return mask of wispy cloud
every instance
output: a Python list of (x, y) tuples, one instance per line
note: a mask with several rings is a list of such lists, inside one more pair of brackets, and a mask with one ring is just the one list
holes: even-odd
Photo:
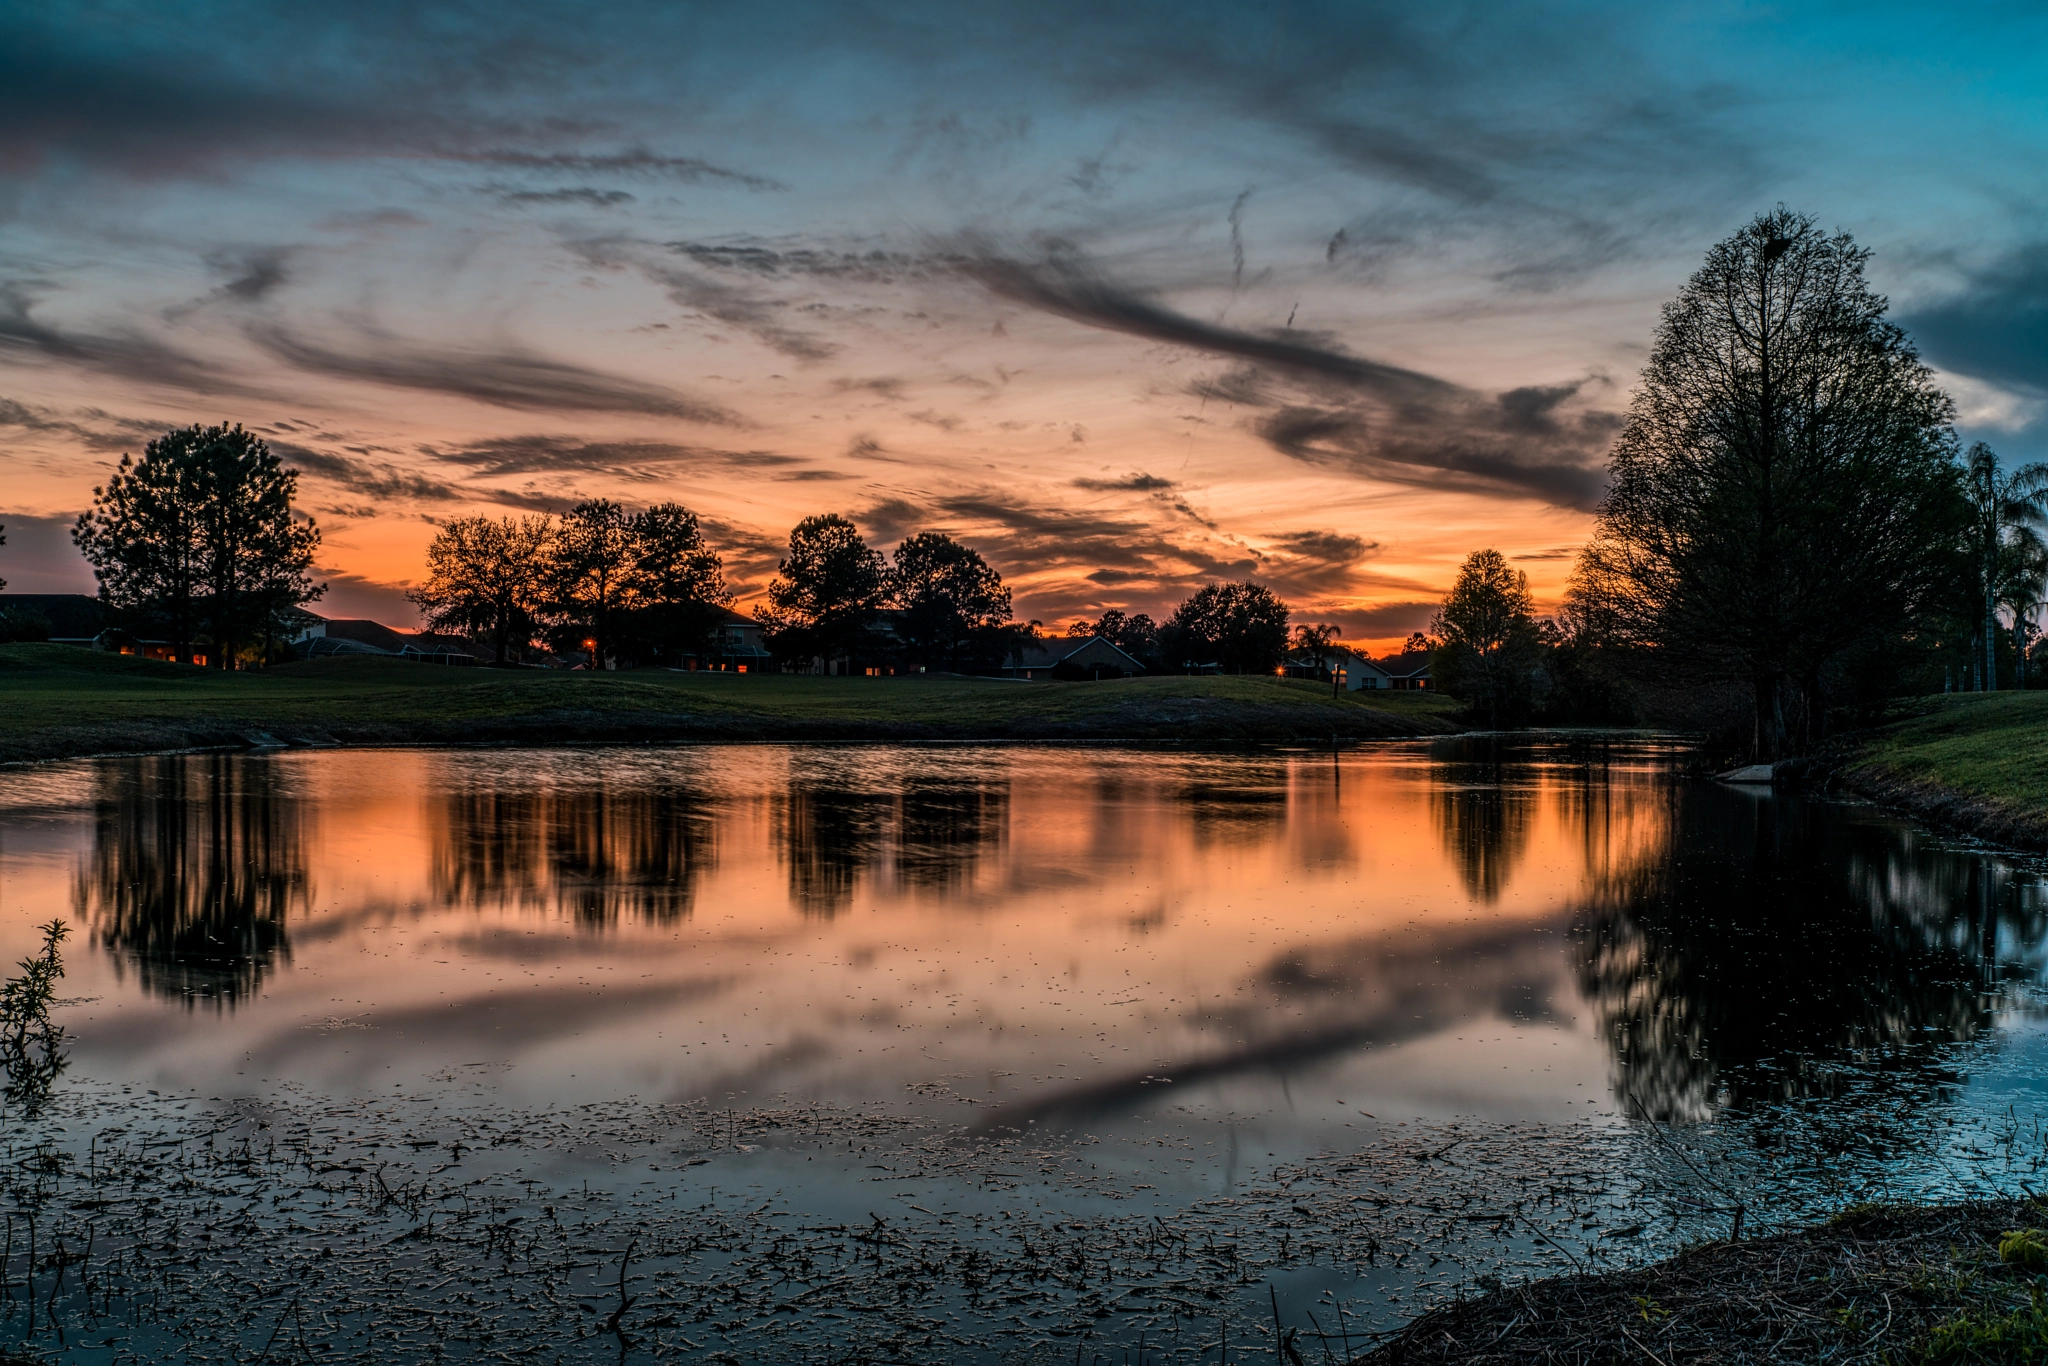
[(1535, 496), (1561, 506), (1590, 509), (1605, 487), (1600, 462), (1619, 424), (1619, 415), (1584, 406), (1585, 382), (1486, 394), (1419, 372), (1353, 355), (1333, 343), (1290, 332), (1256, 332), (1203, 321), (1174, 310), (1145, 294), (1111, 282), (1084, 262), (1063, 253), (1027, 262), (983, 249), (963, 254), (959, 268), (996, 295), (1084, 325), (1178, 346), (1244, 363), (1237, 373), (1204, 383), (1199, 393), (1261, 410), (1251, 428), (1276, 450), (1295, 459), (1388, 480), (1510, 497)]
[(267, 321), (248, 326), (247, 336), (269, 354), (301, 370), (349, 380), (447, 394), (498, 407), (535, 411), (603, 412), (665, 416), (706, 424), (739, 425), (740, 419), (726, 408), (689, 398), (662, 387), (514, 349), (486, 350), (427, 346), (366, 330), (352, 349), (329, 345)]

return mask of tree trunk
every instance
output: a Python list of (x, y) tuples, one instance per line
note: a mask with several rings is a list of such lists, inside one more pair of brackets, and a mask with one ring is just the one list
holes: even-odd
[(1982, 690), (1988, 692), (1997, 691), (1996, 648), (1997, 637), (1996, 608), (1995, 599), (1987, 587), (1983, 636), (1984, 646)]
[(1755, 757), (1758, 762), (1771, 763), (1783, 756), (1785, 733), (1780, 676), (1774, 673), (1759, 673), (1754, 680), (1755, 704)]

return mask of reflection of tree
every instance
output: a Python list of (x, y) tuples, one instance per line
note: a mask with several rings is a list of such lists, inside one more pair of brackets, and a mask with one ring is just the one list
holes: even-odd
[(791, 897), (806, 914), (832, 916), (849, 906), (861, 878), (892, 867), (897, 885), (921, 892), (947, 894), (970, 882), (982, 857), (1000, 845), (1006, 833), (1010, 793), (1006, 771), (941, 762), (902, 762), (902, 756), (856, 750), (798, 755), (792, 763), (788, 783), (774, 805), (775, 835), (789, 871)]
[(1534, 812), (1534, 796), (1526, 767), (1532, 757), (1526, 746), (1514, 747), (1504, 737), (1480, 736), (1439, 743), (1432, 747), (1433, 770), (1430, 803), (1440, 840), (1456, 866), (1469, 893), (1487, 904), (1497, 901), (1528, 844)]
[(690, 788), (637, 775), (582, 787), (559, 782), (536, 791), (504, 791), (495, 777), (453, 789), (443, 799), (431, 866), (434, 889), (445, 901), (465, 903), (513, 902), (562, 910), (589, 924), (610, 924), (625, 916), (660, 922), (673, 921), (691, 912), (699, 883), (716, 861), (716, 811), (710, 798)]
[(286, 920), (292, 908), (304, 909), (308, 896), (303, 807), (287, 788), (285, 772), (268, 760), (218, 755), (185, 755), (107, 762), (100, 770), (93, 848), (74, 885), (77, 910), (118, 965), (132, 960), (145, 989), (188, 1001), (204, 996), (219, 1005), (253, 993), (275, 960), (289, 956)]
[(1287, 770), (1281, 762), (1247, 759), (1233, 765), (1228, 774), (1202, 772), (1184, 782), (1174, 797), (1192, 825), (1196, 841), (1199, 845), (1256, 844), (1270, 840), (1280, 832), (1288, 815)]
[(1605, 876), (1576, 926), (1580, 983), (1615, 1054), (1618, 1091), (1660, 1120), (1697, 1120), (1723, 1102), (1745, 1104), (1829, 1093), (1838, 1061), (1884, 1064), (1903, 1080), (1934, 1077), (1925, 1046), (1968, 1039), (1987, 1026), (1994, 1001), (1986, 989), (2000, 926), (2022, 943), (2037, 946), (2048, 926), (2007, 870), (1989, 859), (1931, 846), (1904, 828), (1839, 807), (1784, 796), (1763, 800), (1719, 786), (1692, 784), (1680, 790), (1666, 850)]
[(895, 864), (898, 879), (905, 885), (924, 891), (945, 892), (969, 882), (983, 855), (999, 846), (1005, 834), (1008, 805), (1008, 788), (985, 782), (945, 781), (920, 776), (905, 783), (898, 802)]

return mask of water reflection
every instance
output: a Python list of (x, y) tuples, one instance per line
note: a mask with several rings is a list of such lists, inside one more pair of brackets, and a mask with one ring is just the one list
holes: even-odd
[[(1258, 1112), (1323, 1087), (1352, 1099), (1400, 1074), (1420, 1112), (1512, 1114), (1585, 1103), (1608, 1087), (1661, 1118), (1699, 1119), (1733, 1104), (1829, 1095), (1842, 1075), (1890, 1068), (1920, 1095), (1943, 1083), (1931, 1054), (1981, 1035), (2014, 1004), (2009, 979), (2037, 980), (2048, 921), (2037, 884), (1994, 859), (1942, 847), (1870, 812), (1817, 800), (1751, 794), (1678, 776), (1673, 747), (1636, 738), (1474, 737), (1331, 752), (733, 747), (516, 753), (310, 753), (108, 761), (78, 768), (76, 804), (1, 815), (13, 903), (40, 907), (35, 868), (52, 867), (115, 969), (152, 998), (266, 1003), (224, 1030), (196, 1018), (173, 1045), (159, 1015), (97, 1020), (94, 1047), (190, 1058), (209, 1047), (296, 1076), (318, 1059), (374, 1076), (405, 1049), (460, 1064), (508, 1060), (538, 1092), (902, 1096), (941, 1078), (1000, 1121), (1130, 1115), (1155, 1103), (1166, 1075)], [(23, 853), (71, 820), (61, 858)]]
[(2036, 881), (1986, 857), (1940, 846), (1889, 820), (1794, 796), (1761, 797), (1714, 784), (1688, 783), (1674, 790), (1671, 834), (1654, 857), (1617, 870), (1601, 882), (1575, 928), (1579, 984), (1614, 1052), (1616, 1093), (1660, 1120), (1700, 1120), (1723, 1106), (1827, 1095), (1852, 1071), (1885, 1070), (1922, 1096), (1949, 1078), (1936, 1064), (1935, 1046), (1976, 1038), (2009, 1003), (1996, 992), (2003, 977), (2034, 976), (2033, 965), (2000, 957), (2038, 948), (2048, 930), (2048, 908)]
[(91, 855), (76, 876), (73, 901), (78, 914), (120, 969), (132, 965), (145, 992), (222, 1007), (254, 994), (273, 967), (290, 958), (287, 915), (305, 908), (310, 897), (304, 809), (275, 767), (223, 755), (179, 755), (105, 761), (97, 768)]
[(436, 897), (445, 902), (466, 905), (512, 905), (561, 911), (587, 926), (606, 926), (628, 917), (655, 923), (673, 923), (692, 912), (700, 884), (716, 864), (718, 811), (713, 795), (671, 774), (557, 774), (538, 787), (507, 782), (501, 775), (470, 773), (449, 787), (437, 800), (430, 880)]
[(930, 765), (877, 763), (873, 755), (855, 751), (798, 752), (792, 755), (786, 782), (773, 801), (774, 831), (780, 857), (788, 872), (790, 901), (806, 916), (830, 918), (850, 906), (864, 877), (922, 894), (945, 896), (969, 887), (981, 862), (1004, 846), (1010, 804), (1008, 771), (1000, 768), (971, 768), (942, 761)]

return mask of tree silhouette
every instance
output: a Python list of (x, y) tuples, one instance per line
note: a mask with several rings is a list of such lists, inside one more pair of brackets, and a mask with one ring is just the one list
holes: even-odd
[(768, 604), (756, 611), (770, 649), (786, 660), (813, 658), (853, 660), (870, 645), (876, 619), (888, 597), (888, 575), (882, 555), (868, 547), (853, 523), (834, 513), (805, 518), (792, 530), (789, 549), (768, 589)]
[(923, 532), (909, 537), (896, 548), (888, 588), (900, 611), (899, 620), (903, 643), (911, 663), (959, 668), (967, 651), (978, 641), (986, 641), (1011, 619), (1011, 593), (998, 574), (977, 552), (938, 532)]
[(496, 664), (509, 663), (514, 648), (528, 645), (543, 607), (554, 530), (552, 519), (544, 516), (493, 519), (478, 515), (444, 523), (428, 550), (426, 583), (408, 591), (407, 597), (418, 606), (429, 629), (490, 640)]
[(1789, 749), (1788, 702), (1801, 703), (1813, 740), (1824, 712), (1823, 670), (1849, 647), (1879, 632), (1902, 634), (1940, 601), (1961, 515), (1949, 400), (1863, 277), (1867, 251), (1782, 208), (1760, 216), (1711, 250), (1704, 265), (1664, 310), (1656, 340), (1611, 462), (1612, 484), (1576, 573), (1574, 593), (1599, 600), (1597, 616), (1628, 643), (1654, 648), (1697, 677), (1741, 679), (1753, 694), (1755, 752), (1772, 760)]
[[(2032, 463), (2002, 474), (1997, 457), (1989, 446), (1979, 441), (1966, 454), (1964, 487), (1971, 511), (1969, 541), (1981, 606), (1979, 691), (1997, 690), (1998, 609), (2004, 599), (2024, 597), (2029, 608), (2039, 595), (2029, 593), (2029, 579), (2039, 582), (2034, 569), (2048, 549), (2041, 532), (2048, 527), (2048, 464)], [(2015, 604), (2015, 643), (2024, 649), (2020, 623), (2023, 614)]]
[(103, 602), (137, 620), (162, 621), (179, 659), (188, 659), (202, 620), (211, 628), (213, 660), (218, 668), (233, 668), (240, 647), (275, 627), (286, 612), (325, 593), (307, 577), (321, 537), (315, 524), (294, 511), (298, 472), (285, 468), (263, 441), (238, 426), (193, 426), (169, 431), (147, 444), (140, 462), (124, 455), (115, 476), (94, 491), (94, 509), (80, 516), (72, 532), (75, 545), (95, 569)]

